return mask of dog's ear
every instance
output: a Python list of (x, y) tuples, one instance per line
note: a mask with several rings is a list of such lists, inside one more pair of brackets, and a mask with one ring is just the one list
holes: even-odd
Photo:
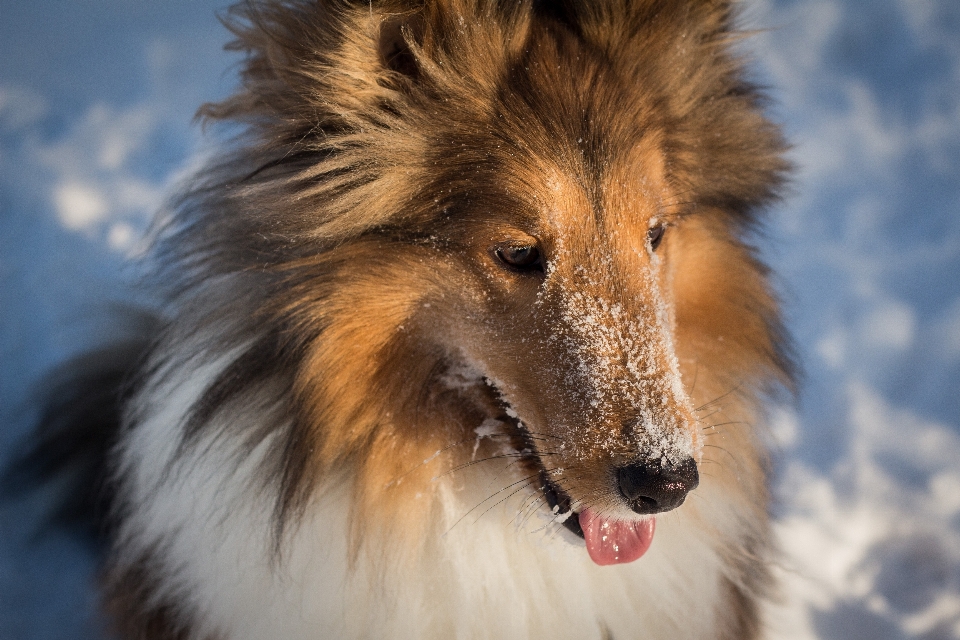
[(378, 49), (381, 62), (385, 68), (415, 81), (420, 76), (420, 70), (414, 50), (419, 47), (422, 42), (424, 26), (422, 14), (418, 12), (386, 17), (381, 21), (379, 29)]
[(575, 27), (577, 21), (576, 10), (576, 6), (571, 6), (571, 3), (563, 0), (532, 0), (532, 9), (539, 15), (550, 18), (569, 27)]

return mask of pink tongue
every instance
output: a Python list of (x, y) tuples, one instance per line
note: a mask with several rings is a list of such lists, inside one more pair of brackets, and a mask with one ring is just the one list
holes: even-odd
[(579, 522), (583, 531), (588, 552), (592, 560), (599, 566), (631, 562), (641, 557), (649, 548), (653, 538), (655, 526), (655, 518), (633, 521), (621, 521), (604, 519), (588, 508), (579, 514)]

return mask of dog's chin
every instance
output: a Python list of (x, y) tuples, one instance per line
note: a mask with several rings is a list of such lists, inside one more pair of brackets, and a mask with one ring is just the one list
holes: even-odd
[(521, 454), (521, 461), (538, 480), (537, 489), (541, 494), (550, 519), (556, 524), (563, 525), (553, 530), (565, 541), (580, 546), (585, 545), (591, 560), (599, 566), (629, 563), (641, 558), (650, 547), (654, 536), (655, 518), (651, 516), (639, 517), (633, 512), (621, 516), (606, 510), (599, 511), (587, 506), (577, 509), (580, 504), (557, 482), (552, 479), (551, 472), (538, 452), (537, 439), (526, 426), (520, 415), (501, 395), (499, 401), (504, 416), (499, 417), (497, 421), (506, 425), (516, 448)]

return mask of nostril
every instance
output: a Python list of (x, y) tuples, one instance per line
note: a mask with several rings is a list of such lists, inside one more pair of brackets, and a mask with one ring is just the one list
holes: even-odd
[(683, 503), (687, 494), (699, 485), (699, 478), (696, 465), (692, 458), (688, 458), (677, 464), (664, 464), (660, 461), (634, 463), (617, 469), (617, 478), (620, 490), (634, 511), (643, 514), (652, 514), (674, 509)]
[(649, 492), (655, 479), (655, 475), (651, 465), (640, 463), (622, 467), (618, 471), (618, 479), (621, 492), (628, 501), (633, 502), (643, 498), (655, 502), (652, 496), (644, 495)]

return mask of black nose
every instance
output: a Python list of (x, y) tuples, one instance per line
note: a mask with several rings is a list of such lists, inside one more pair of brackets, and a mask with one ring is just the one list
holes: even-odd
[(620, 491), (635, 512), (641, 514), (653, 514), (671, 510), (681, 505), (687, 494), (698, 486), (699, 478), (696, 465), (692, 458), (688, 458), (676, 465), (666, 463), (659, 460), (632, 464), (618, 469), (617, 474)]

